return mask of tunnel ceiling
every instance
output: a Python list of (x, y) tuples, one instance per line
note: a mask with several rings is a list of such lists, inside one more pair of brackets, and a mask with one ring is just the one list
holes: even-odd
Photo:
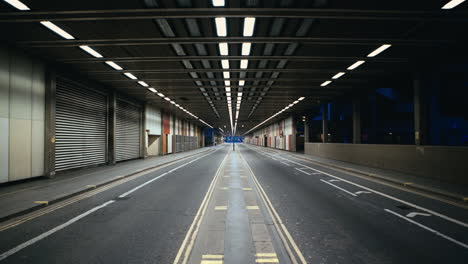
[[(1, 37), (3, 41), (46, 59), (72, 68), (86, 76), (146, 102), (155, 103), (165, 109), (170, 109), (189, 119), (192, 117), (122, 73), (131, 73), (212, 126), (230, 131), (230, 119), (226, 95), (226, 84), (231, 87), (233, 121), (235, 121), (238, 92), (243, 92), (236, 131), (241, 135), (301, 97), (306, 98), (280, 114), (277, 118), (292, 114), (299, 114), (324, 101), (356, 95), (371, 87), (396, 85), (407, 86), (415, 72), (443, 61), (457, 62), (466, 57), (466, 28), (468, 17), (466, 2), (452, 10), (440, 10), (449, 1), (405, 0), (382, 1), (314, 0), (226, 0), (226, 7), (214, 7), (211, 0), (154, 0), (74, 1), (24, 1), (31, 11), (19, 11), (2, 1), (0, 5)], [(39, 21), (50, 21), (72, 35), (76, 39), (66, 40), (41, 25)], [(244, 17), (256, 17), (253, 36), (243, 36)], [(218, 36), (214, 17), (226, 17), (227, 37)], [(78, 47), (86, 44), (105, 58), (95, 58)], [(367, 55), (386, 43), (391, 47), (374, 57)], [(228, 55), (220, 55), (219, 42), (228, 43)], [(252, 43), (249, 55), (242, 55), (242, 43)], [(116, 71), (104, 62), (113, 61), (124, 69)], [(346, 69), (360, 59), (366, 62), (353, 70)], [(229, 69), (223, 69), (223, 59), (229, 60)], [(242, 59), (249, 61), (246, 69), (241, 69)], [(335, 80), (331, 78), (341, 72), (346, 74)], [(333, 81), (326, 86), (321, 86), (327, 80)]]

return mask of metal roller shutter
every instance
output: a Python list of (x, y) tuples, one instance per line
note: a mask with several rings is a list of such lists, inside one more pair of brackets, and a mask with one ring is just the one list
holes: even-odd
[(56, 133), (55, 156), (55, 167), (56, 171), (101, 164), (106, 163), (107, 129), (107, 96), (98, 92), (66, 79), (62, 78), (57, 78), (56, 93)]
[(119, 99), (117, 100), (116, 119), (115, 144), (116, 157), (116, 161), (120, 161), (139, 158), (140, 156), (140, 146), (141, 126), (140, 122), (141, 116), (141, 108), (134, 105), (125, 101)]

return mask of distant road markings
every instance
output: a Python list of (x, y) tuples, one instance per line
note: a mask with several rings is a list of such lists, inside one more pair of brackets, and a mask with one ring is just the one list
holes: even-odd
[(86, 185), (87, 188), (95, 188), (98, 186), (94, 185)]
[(306, 172), (301, 169), (297, 168), (294, 168), (297, 170), (307, 175), (312, 175), (310, 173)]
[(323, 173), (315, 172), (311, 174), (314, 175), (318, 175)]
[(285, 162), (280, 162), (283, 164), (287, 166), (293, 166)]
[(202, 255), (202, 257), (201, 264), (223, 264), (223, 261), (224, 255)]
[(328, 182), (338, 182), (341, 180), (334, 179), (330, 179), (332, 180), (328, 180)]
[(223, 190), (228, 190), (230, 188), (226, 187), (223, 187), (219, 189)]
[(279, 261), (277, 257), (276, 253), (258, 253), (254, 256), (256, 256), (256, 263), (279, 263)]
[(259, 210), (259, 206), (247, 206), (246, 209), (249, 210)]
[(431, 216), (431, 214), (421, 213), (416, 212), (412, 212), (410, 213), (409, 213), (405, 216), (411, 218), (412, 218), (419, 215), (420, 216)]
[(29, 246), (34, 244), (39, 241), (59, 231), (70, 225), (91, 214), (101, 209), (114, 202), (114, 200), (111, 200), (101, 205), (95, 207), (89, 210), (84, 213), (79, 215), (60, 225), (52, 229), (21, 244), (5, 252), (0, 255), (0, 261), (8, 257)]
[(370, 194), (373, 192), (363, 191), (359, 191), (355, 192), (355, 194)]
[(215, 206), (214, 210), (227, 210), (227, 206)]
[[(305, 165), (295, 161), (289, 160), (285, 158), (281, 158), (287, 160), (292, 163), (309, 168), (312, 170), (319, 172), (323, 174), (342, 181), (355, 186), (371, 192), (389, 199), (415, 208), (426, 212), (439, 217), (448, 221), (464, 227), (468, 228), (468, 224), (440, 213), (434, 211), (403, 200), (395, 197), (362, 185), (353, 182), (339, 177), (311, 167)], [(253, 149), (255, 152), (261, 152), (258, 150)], [(253, 148), (247, 147), (251, 149)]]
[(417, 222), (404, 216), (397, 213), (388, 209), (384, 209), (385, 211), (394, 215), (400, 218), (418, 226), (434, 234), (452, 242), (458, 245), (467, 249), (468, 249), (468, 245), (464, 243), (450, 237), (435, 230)]
[(33, 203), (40, 204), (48, 205), (49, 202), (47, 201), (36, 201)]
[(242, 190), (247, 191), (252, 191), (252, 188), (242, 188)]
[(328, 181), (321, 179), (321, 181), (334, 187), (338, 189), (351, 195), (356, 197), (357, 196), (356, 194), (346, 190), (336, 185), (331, 183)]

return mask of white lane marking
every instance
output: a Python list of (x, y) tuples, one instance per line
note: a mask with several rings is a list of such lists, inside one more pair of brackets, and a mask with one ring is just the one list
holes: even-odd
[(322, 174), (318, 172), (314, 172), (314, 173), (311, 174), (313, 175), (317, 175)]
[(189, 162), (185, 163), (162, 174), (142, 184), (137, 186), (130, 190), (120, 195), (119, 198), (121, 198), (125, 197), (130, 194), (151, 183), (165, 176), (170, 173), (175, 171), (181, 168), (198, 160), (213, 153), (217, 151), (216, 149), (214, 152), (211, 152), (207, 154), (197, 158)]
[(328, 182), (340, 182), (340, 180), (334, 179), (330, 179), (332, 180), (328, 180)]
[(60, 225), (46, 232), (27, 241), (5, 252), (0, 255), (0, 261), (8, 257), (29, 246), (55, 233), (74, 223), (98, 210), (103, 208), (112, 203), (116, 201), (112, 200), (111, 200), (101, 205), (95, 207), (89, 210), (84, 213), (79, 215)]
[(458, 245), (468, 249), (468, 245), (464, 243), (452, 238), (437, 231), (419, 223), (415, 221), (397, 213), (388, 209), (384, 209), (385, 211), (394, 215), (409, 222), (418, 226), (428, 231), (446, 239)]
[(305, 174), (310, 175), (311, 175), (311, 174), (302, 170), (298, 168), (294, 168), (297, 170)]
[(273, 157), (271, 157), (272, 159), (277, 161), (279, 160)]
[[(466, 228), (468, 228), (468, 224), (450, 217), (426, 208), (417, 205), (400, 199), (392, 196), (361, 185), (353, 182), (330, 174), (310, 167), (301, 163), (286, 159), (287, 160), (292, 163), (297, 164), (297, 165), (307, 167), (313, 170), (329, 176), (333, 178), (339, 179), (345, 182), (363, 189), (374, 193), (389, 199), (402, 203), (419, 210), (424, 211), (431, 214), (439, 217), (456, 224), (462, 226)], [(259, 151), (257, 150), (253, 150), (257, 152)]]
[(371, 192), (365, 191), (359, 191), (355, 192), (355, 194), (371, 194)]
[(412, 218), (419, 215), (420, 216), (431, 216), (431, 214), (422, 213), (416, 212), (412, 212), (410, 213), (409, 213), (405, 216), (411, 218)]
[(356, 197), (357, 196), (356, 194), (346, 190), (340, 187), (329, 182), (325, 180), (321, 179), (321, 181), (334, 187), (347, 193), (351, 195)]
[(293, 166), (285, 162), (280, 162), (283, 164), (287, 166)]

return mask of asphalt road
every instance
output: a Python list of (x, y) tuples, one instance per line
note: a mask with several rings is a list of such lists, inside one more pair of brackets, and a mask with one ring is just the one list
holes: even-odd
[(243, 145), (239, 148), (285, 223), (309, 263), (468, 263), (468, 230), (466, 224), (468, 217), (467, 210), (383, 185), (315, 165), (299, 159), (294, 159), (289, 155), (272, 153), (268, 149)]
[[(468, 263), (468, 213), (465, 209), (333, 170), (314, 165), (286, 154), (273, 153), (266, 149), (242, 145), (237, 146), (253, 171), (308, 263)], [(216, 152), (185, 160), (151, 173), (4, 231), (0, 232), (0, 263), (172, 263), (218, 168), (231, 146), (219, 146)]]

